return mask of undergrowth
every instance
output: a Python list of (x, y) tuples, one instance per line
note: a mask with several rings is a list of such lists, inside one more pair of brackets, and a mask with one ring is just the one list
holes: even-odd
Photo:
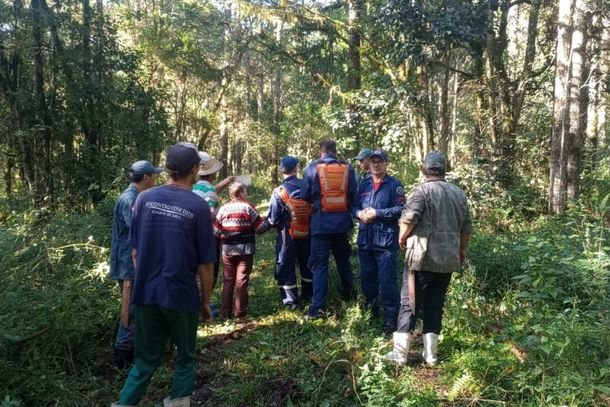
[[(251, 286), (251, 318), (245, 322), (215, 321), (200, 327), (198, 344), (200, 355), (194, 404), (208, 406), (354, 406), (433, 406), (446, 405), (601, 406), (610, 404), (610, 356), (608, 215), (604, 205), (574, 209), (562, 217), (512, 218), (503, 210), (479, 222), (469, 250), (470, 260), (464, 272), (453, 276), (445, 312), (443, 333), (439, 347), (440, 365), (432, 369), (421, 366), (421, 342), (414, 341), (408, 365), (400, 370), (383, 359), (392, 343), (381, 335), (381, 324), (356, 304), (342, 302), (334, 289), (338, 279), (332, 269), (328, 319), (304, 321), (305, 306), (295, 311), (282, 310), (273, 278), (273, 232), (260, 239)], [(0, 235), (0, 407), (69, 405), (86, 406), (109, 405), (117, 396), (125, 377), (112, 366), (111, 351), (118, 313), (118, 289), (106, 278), (112, 199), (87, 213), (59, 213), (45, 218), (18, 203), (1, 201)], [(171, 385), (171, 352), (149, 387), (143, 406), (161, 405)], [(258, 206), (265, 204), (266, 196), (254, 193), (251, 200)], [(357, 275), (357, 259), (351, 258)]]

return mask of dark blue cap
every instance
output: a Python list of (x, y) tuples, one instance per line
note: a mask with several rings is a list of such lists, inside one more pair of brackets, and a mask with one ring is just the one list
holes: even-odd
[(386, 162), (388, 161), (388, 157), (386, 152), (384, 150), (380, 149), (375, 149), (377, 150), (373, 151), (369, 158), (378, 157), (382, 159), (382, 160)]
[(286, 156), (282, 158), (280, 162), (280, 166), (283, 170), (288, 172), (292, 172), (298, 164), (298, 159), (292, 156)]
[(133, 175), (140, 175), (154, 173), (159, 174), (162, 170), (162, 169), (154, 166), (150, 161), (145, 160), (141, 160), (133, 163), (129, 169), (129, 173)]
[(198, 153), (197, 149), (185, 144), (175, 144), (170, 147), (167, 154), (166, 165), (167, 170), (173, 172), (177, 172), (181, 174), (185, 174), (196, 165), (200, 163), (201, 159)]
[(367, 148), (364, 148), (360, 150), (359, 154), (355, 157), (353, 158), (356, 160), (361, 160), (372, 157), (371, 156), (372, 152), (371, 150)]

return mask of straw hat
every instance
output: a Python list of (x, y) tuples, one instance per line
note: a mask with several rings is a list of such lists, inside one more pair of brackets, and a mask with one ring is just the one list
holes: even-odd
[(222, 163), (212, 158), (210, 158), (210, 159), (201, 163), (200, 166), (198, 173), (198, 176), (204, 176), (216, 173), (217, 172), (223, 167)]

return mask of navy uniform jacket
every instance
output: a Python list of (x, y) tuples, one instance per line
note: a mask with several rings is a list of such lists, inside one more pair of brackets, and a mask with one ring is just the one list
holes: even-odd
[[(279, 188), (275, 188), (272, 194), (269, 210), (267, 217), (268, 221), (272, 226), (281, 229), (283, 233), (288, 231), (291, 216), (289, 208), (282, 200), (279, 194)], [(300, 198), (303, 181), (294, 175), (283, 180), (282, 185), (287, 191), (291, 198)]]
[(358, 196), (359, 198), (358, 203), (352, 210), (353, 217), (357, 217), (357, 212), (362, 209), (369, 207), (376, 209), (376, 217), (372, 223), (366, 224), (360, 221), (357, 242), (360, 249), (365, 250), (397, 250), (398, 246), (398, 236), (399, 232), (398, 221), (400, 217), (406, 201), (403, 187), (400, 181), (391, 176), (386, 175), (383, 179), (377, 191), (374, 191), (374, 185), (372, 176), (363, 179), (360, 185)]
[[(319, 234), (331, 234), (346, 233), (352, 229), (353, 225), (351, 213), (351, 209), (357, 205), (357, 185), (355, 172), (352, 166), (348, 164), (349, 169), (347, 202), (348, 200), (348, 209), (343, 212), (321, 212), (321, 205), (320, 184), (317, 172), (318, 160), (314, 160), (305, 169), (304, 174), (302, 194), (302, 198), (312, 204), (312, 214), (310, 228), (312, 237)], [(322, 162), (327, 163), (340, 162), (335, 155), (327, 154), (320, 158)]]

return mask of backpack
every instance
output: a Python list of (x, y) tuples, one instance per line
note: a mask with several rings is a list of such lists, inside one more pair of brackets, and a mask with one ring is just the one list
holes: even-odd
[(344, 163), (319, 163), (317, 166), (317, 173), (320, 181), (321, 207), (321, 212), (343, 212), (348, 210), (348, 192), (349, 166)]
[(311, 204), (299, 198), (295, 198), (291, 197), (287, 189), (282, 185), (278, 190), (280, 198), (287, 206), (290, 210), (291, 216), (289, 231), (290, 236), (294, 239), (304, 239), (309, 237), (309, 227), (311, 211)]

